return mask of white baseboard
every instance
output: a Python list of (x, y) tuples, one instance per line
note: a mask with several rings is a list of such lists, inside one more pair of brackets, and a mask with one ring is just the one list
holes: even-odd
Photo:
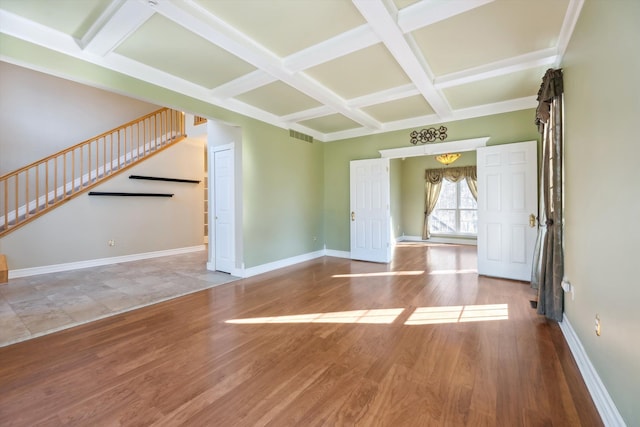
[(248, 278), (260, 274), (268, 272), (281, 268), (286, 267), (302, 262), (325, 256), (325, 250), (320, 250), (318, 251), (296, 256), (289, 258), (276, 261), (244, 269), (241, 277)]
[(158, 251), (128, 255), (82, 261), (60, 264), (13, 270), (9, 270), (9, 279), (31, 276), (35, 275), (59, 272), (99, 266), (140, 260), (188, 253), (200, 251), (207, 249), (205, 245), (199, 245), (197, 246), (180, 248)]
[(423, 240), (421, 236), (408, 236), (400, 236), (397, 238), (397, 242), (408, 241), (413, 241), (431, 243), (459, 244), (464, 245), (470, 245), (477, 246), (477, 240), (475, 239), (460, 238), (452, 237), (432, 237), (428, 240)]
[(618, 410), (601, 380), (596, 370), (592, 364), (582, 344), (567, 318), (566, 314), (563, 314), (563, 321), (558, 323), (561, 329), (591, 396), (605, 426), (618, 427), (625, 427), (626, 425)]
[(346, 251), (340, 251), (328, 249), (325, 249), (273, 262), (239, 270), (231, 273), (235, 276), (246, 278), (265, 273), (278, 269), (325, 256), (329, 256), (349, 259), (351, 256), (350, 252)]
[[(245, 277), (244, 274), (244, 269), (233, 268), (230, 272), (223, 272), (229, 274), (232, 276), (241, 278)], [(212, 271), (218, 271), (220, 270), (216, 270), (216, 267), (214, 262), (207, 261), (206, 266), (207, 270)]]
[(342, 258), (347, 258), (347, 259), (351, 258), (351, 253), (348, 251), (342, 251), (327, 249), (325, 249), (325, 255), (328, 256)]

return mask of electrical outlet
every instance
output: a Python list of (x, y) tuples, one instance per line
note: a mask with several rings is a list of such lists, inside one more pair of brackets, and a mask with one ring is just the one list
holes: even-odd
[(567, 278), (565, 278), (567, 277), (563, 278), (561, 284), (562, 288), (566, 293), (570, 293), (571, 295), (571, 300), (574, 301), (575, 299), (575, 286), (569, 282)]
[(601, 334), (601, 321), (598, 314), (596, 314), (595, 319), (595, 332), (597, 336), (600, 336)]
[(112, 240), (108, 240), (108, 246), (111, 247), (115, 246), (115, 240), (111, 239)]

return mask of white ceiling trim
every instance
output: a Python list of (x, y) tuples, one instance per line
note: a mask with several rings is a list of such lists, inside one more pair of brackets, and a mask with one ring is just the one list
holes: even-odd
[(293, 72), (301, 71), (312, 67), (338, 58), (374, 45), (381, 42), (378, 36), (374, 33), (370, 26), (366, 24), (345, 32), (320, 43), (309, 47), (293, 54), (285, 58), (283, 62), (284, 67)]
[(474, 82), (541, 66), (553, 64), (557, 59), (557, 52), (555, 48), (549, 48), (498, 61), (480, 66), (444, 75), (435, 79), (434, 82), (435, 87), (442, 89)]
[(211, 90), (211, 95), (223, 99), (228, 98), (242, 94), (277, 81), (276, 78), (261, 70), (255, 70), (255, 71), (221, 85)]
[(102, 56), (115, 50), (124, 40), (128, 36), (134, 32), (154, 14), (153, 10), (139, 2), (131, 2), (113, 1), (98, 19), (94, 23), (83, 37), (80, 43), (82, 48), (94, 54)]
[[(536, 96), (530, 96), (516, 99), (462, 109), (453, 111), (450, 117), (447, 121), (454, 121), (505, 113), (527, 109), (535, 108), (537, 104)], [(363, 129), (353, 129), (329, 134), (325, 134), (325, 140), (328, 142), (386, 132), (402, 130), (439, 124), (446, 122), (437, 114), (433, 114), (385, 123), (382, 129), (373, 131), (366, 131)]]
[[(433, 78), (433, 74), (409, 32), (488, 3), (494, 0), (423, 0), (398, 12), (388, 0), (352, 0), (368, 23), (282, 59), (201, 7), (192, 0), (163, 0), (158, 2), (144, 1), (114, 0), (80, 40), (61, 32), (0, 9), (0, 32), (194, 98), (240, 114), (284, 128), (291, 128), (310, 135), (321, 141), (329, 141), (417, 127), (532, 108), (536, 105), (535, 96), (461, 109), (453, 110), (440, 90), (545, 65), (560, 65), (585, 0), (569, 0), (556, 47), (538, 51)], [(204, 87), (115, 53), (117, 46), (156, 12), (260, 69), (212, 89)], [(306, 74), (304, 70), (373, 45), (382, 41), (413, 83), (346, 100)], [(279, 80), (325, 105), (282, 116), (278, 116), (233, 98), (233, 97)], [(383, 124), (364, 112), (361, 108), (409, 97), (421, 94), (437, 113)], [(364, 127), (326, 134), (308, 128), (295, 122), (336, 114), (341, 114)], [(425, 10), (430, 11), (426, 20), (417, 18)]]
[(420, 91), (416, 88), (414, 84), (410, 83), (405, 85), (366, 95), (356, 98), (354, 98), (348, 101), (348, 105), (353, 108), (360, 108), (368, 106), (396, 100), (418, 95), (420, 95)]
[[(210, 96), (209, 92), (200, 86), (175, 76), (156, 69), (113, 52), (103, 57), (83, 51), (71, 36), (5, 11), (0, 9), (1, 32), (29, 42), (88, 62), (129, 76), (169, 90), (174, 91), (217, 106), (273, 125), (278, 127), (287, 128), (288, 124), (282, 123), (279, 117), (265, 111), (232, 99), (217, 99)], [(318, 139), (324, 138), (323, 134), (303, 127), (307, 133)], [(82, 82), (88, 84), (93, 84), (89, 82)]]
[(308, 76), (298, 73), (292, 73), (285, 68), (280, 58), (255, 42), (190, 0), (183, 0), (180, 8), (172, 1), (159, 2), (155, 8), (159, 13), (181, 26), (195, 33), (221, 48), (233, 54), (246, 62), (263, 70), (301, 92), (323, 104), (329, 105), (345, 116), (365, 127), (375, 129), (380, 127), (380, 123), (362, 112), (348, 108), (345, 101), (339, 96)]
[(246, 115), (243, 111), (250, 113), (252, 117), (264, 122), (269, 123), (278, 127), (286, 129), (293, 129), (309, 135), (320, 141), (324, 142), (325, 136), (323, 133), (309, 128), (297, 123), (287, 123), (282, 121), (279, 117), (265, 111), (242, 102), (235, 99), (229, 99), (224, 102), (224, 108)]
[(489, 115), (499, 114), (533, 108), (537, 106), (536, 96), (530, 96), (483, 105), (456, 110), (453, 115), (454, 119), (452, 120), (461, 120)]
[(280, 121), (287, 123), (301, 121), (327, 116), (336, 113), (334, 110), (327, 106), (321, 106), (297, 112), (280, 117)]
[(559, 67), (566, 50), (583, 6), (585, 0), (570, 0), (557, 43), (557, 58), (555, 63), (555, 67)]
[[(406, 7), (398, 12), (398, 24), (404, 33), (410, 32), (446, 19), (492, 2), (495, 0), (450, 0), (446, 1), (428, 0), (423, 0)], [(424, 19), (425, 15), (429, 17), (427, 20)]]
[(383, 150), (378, 150), (382, 158), (399, 158), (414, 157), (428, 155), (435, 155), (447, 153), (473, 151), (481, 147), (485, 147), (490, 137), (475, 138), (462, 140), (437, 142)]
[(0, 9), (0, 31), (5, 34), (36, 44), (69, 54), (70, 55), (81, 58), (83, 53), (80, 47), (74, 38), (68, 35), (35, 22), (31, 21), (2, 9)]
[(451, 110), (446, 100), (433, 84), (431, 76), (426, 72), (417, 56), (418, 55), (407, 42), (404, 34), (398, 26), (390, 12), (380, 0), (353, 0), (357, 8), (378, 35), (399, 64), (433, 109), (439, 116), (446, 117), (450, 116)]

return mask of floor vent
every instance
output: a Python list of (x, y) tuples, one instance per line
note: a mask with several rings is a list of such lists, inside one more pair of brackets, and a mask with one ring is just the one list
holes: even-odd
[(313, 137), (297, 131), (291, 129), (289, 130), (290, 136), (290, 137), (305, 141), (311, 143), (313, 143)]

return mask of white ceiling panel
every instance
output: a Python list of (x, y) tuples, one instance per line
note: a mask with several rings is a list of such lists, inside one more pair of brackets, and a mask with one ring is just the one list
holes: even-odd
[(445, 89), (443, 91), (454, 109), (461, 109), (475, 106), (480, 103), (489, 104), (527, 97), (537, 93), (546, 69), (543, 67), (524, 70), (506, 75), (478, 81)]
[(277, 55), (284, 57), (338, 35), (366, 23), (364, 19), (350, 1), (338, 0), (196, 0), (202, 7), (234, 27)]
[(373, 105), (368, 107), (364, 107), (363, 110), (380, 122), (392, 122), (409, 118), (419, 117), (434, 114), (434, 111), (421, 95), (417, 95), (409, 97), (403, 98), (383, 103)]
[(376, 92), (410, 83), (409, 79), (383, 44), (376, 45), (366, 48), (306, 70), (307, 74), (345, 99), (355, 98), (372, 92)]
[(584, 0), (139, 0), (0, 0), (0, 32), (78, 58), (283, 128), (291, 127), (325, 141), (531, 108), (544, 71), (560, 64)]
[(207, 88), (213, 88), (250, 72), (256, 69), (246, 62), (218, 47), (192, 32), (177, 25), (161, 15), (155, 14), (117, 48), (115, 52), (129, 58)]
[(346, 117), (339, 114), (334, 114), (300, 122), (300, 124), (323, 134), (328, 134), (356, 128), (360, 125)]
[(412, 34), (423, 55), (427, 58), (435, 75), (441, 75), (458, 71), (553, 47), (557, 44), (563, 20), (569, 0), (497, 0), (467, 12), (433, 24), (415, 31)]
[(297, 112), (315, 108), (322, 104), (284, 83), (278, 81), (258, 88), (249, 92), (244, 93), (235, 97), (239, 100), (255, 107), (260, 108), (271, 113), (279, 116), (283, 116)]

